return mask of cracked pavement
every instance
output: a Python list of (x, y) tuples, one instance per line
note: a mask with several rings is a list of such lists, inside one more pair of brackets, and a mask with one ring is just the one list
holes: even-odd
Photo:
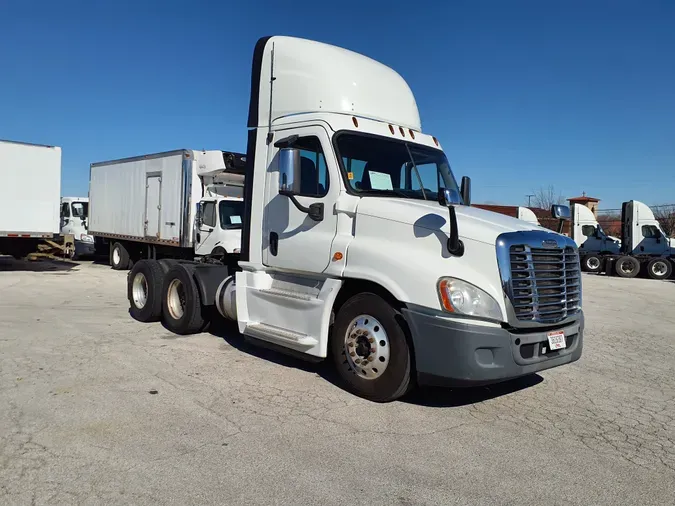
[(587, 321), (584, 354), (579, 362), (526, 379), (488, 388), (465, 390), (424, 389), (404, 401), (381, 405), (355, 398), (334, 385), (327, 366), (308, 364), (248, 345), (231, 327), (186, 338), (171, 334), (160, 325), (135, 323), (127, 313), (126, 274), (88, 262), (71, 269), (31, 265), (0, 257), (0, 504), (178, 504), (459, 504), (662, 505), (675, 503), (675, 288), (675, 283), (584, 276), (584, 301)]

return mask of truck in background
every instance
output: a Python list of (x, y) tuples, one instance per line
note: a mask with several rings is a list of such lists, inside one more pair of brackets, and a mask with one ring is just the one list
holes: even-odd
[(0, 217), (0, 254), (12, 255), (16, 258), (22, 258), (37, 250), (38, 244), (46, 239), (50, 239), (59, 234), (59, 213), (61, 178), (61, 148), (59, 147), (4, 140), (0, 140)]
[(530, 208), (521, 206), (510, 206), (486, 204), (473, 204), (474, 207), (516, 218), (536, 226), (541, 226), (541, 225), (535, 213)]
[(94, 238), (88, 232), (88, 219), (89, 199), (86, 197), (62, 197), (60, 211), (60, 232), (63, 237), (72, 235), (74, 239), (74, 249), (71, 258), (76, 259), (87, 256), (91, 256), (95, 254), (94, 243)]
[(89, 234), (94, 237), (96, 254), (108, 254), (111, 266), (116, 270), (128, 269), (137, 261), (143, 258), (203, 259), (218, 262), (231, 261), (240, 251), (243, 205), (244, 156), (238, 153), (218, 151), (179, 150), (91, 164), (90, 177)]
[[(345, 388), (367, 399), (383, 402), (403, 397), (416, 383), (460, 386), (490, 384), (574, 362), (582, 354), (584, 322), (577, 246), (571, 239), (516, 219), (470, 207), (470, 179), (458, 186), (438, 139), (422, 131), (415, 97), (402, 77), (389, 67), (357, 53), (315, 41), (278, 36), (259, 39), (254, 52), (249, 113), (241, 256), (236, 266), (186, 261), (139, 260), (128, 275), (127, 293), (132, 317), (140, 321), (162, 321), (167, 328), (181, 335), (203, 331), (213, 308), (224, 318), (236, 321), (240, 332), (255, 342), (311, 360), (331, 359)], [(553, 206), (555, 218), (569, 218), (569, 207)], [(91, 192), (92, 213), (97, 213), (96, 195)]]
[(621, 247), (621, 243), (613, 237), (607, 235), (598, 222), (593, 212), (587, 207), (581, 204), (574, 203), (571, 210), (572, 218), (571, 236), (579, 248), (581, 267), (583, 271), (594, 273), (602, 272), (605, 267), (605, 260), (608, 255), (616, 255), (620, 253)]

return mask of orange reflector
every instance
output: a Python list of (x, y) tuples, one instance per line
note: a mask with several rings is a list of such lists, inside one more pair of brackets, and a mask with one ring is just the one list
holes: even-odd
[(442, 280), (439, 284), (439, 291), (442, 303), (444, 307), (447, 311), (454, 312), (454, 308), (450, 302), (447, 290), (447, 286), (449, 282), (448, 280)]
[(190, 156), (190, 154), (186, 152), (185, 154), (185, 158), (189, 158)]
[(439, 146), (439, 143), (437, 139), (435, 138), (437, 137), (432, 137), (434, 142), (437, 145), (435, 146)]
[(342, 259), (343, 258), (343, 254), (340, 252), (336, 252), (333, 256), (333, 261), (338, 261)]
[(409, 133), (412, 139), (416, 139), (415, 138), (414, 132), (410, 129), (409, 128)]
[(405, 137), (405, 132), (403, 128), (401, 127), (399, 127), (399, 130), (402, 136)]
[(390, 123), (389, 128), (392, 135), (395, 133), (394, 128)]
[(355, 127), (359, 128), (358, 127), (358, 122), (356, 118), (357, 117), (352, 117), (353, 122)]

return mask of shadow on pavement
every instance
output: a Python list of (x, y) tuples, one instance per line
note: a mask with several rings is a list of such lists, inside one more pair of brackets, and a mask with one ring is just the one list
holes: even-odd
[[(542, 382), (543, 378), (536, 374), (488, 386), (459, 388), (425, 387), (418, 387), (400, 401), (407, 403), (425, 407), (458, 407), (477, 403), (517, 392), (534, 386)], [(207, 332), (222, 339), (234, 348), (242, 352), (284, 367), (292, 368), (314, 373), (338, 387), (342, 388), (338, 377), (329, 359), (314, 363), (295, 357), (273, 347), (254, 343), (248, 338), (240, 334), (236, 323), (215, 318)]]
[(17, 260), (12, 257), (0, 256), (0, 272), (67, 272), (78, 266), (78, 263), (66, 260), (50, 259), (24, 260)]

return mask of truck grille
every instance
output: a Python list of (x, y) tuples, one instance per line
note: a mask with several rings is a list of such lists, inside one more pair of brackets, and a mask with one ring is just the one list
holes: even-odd
[(557, 323), (581, 311), (581, 282), (579, 260), (577, 249), (570, 245), (554, 248), (533, 247), (526, 244), (509, 246), (510, 274), (509, 286), (504, 286), (511, 301), (517, 320), (544, 323)]

